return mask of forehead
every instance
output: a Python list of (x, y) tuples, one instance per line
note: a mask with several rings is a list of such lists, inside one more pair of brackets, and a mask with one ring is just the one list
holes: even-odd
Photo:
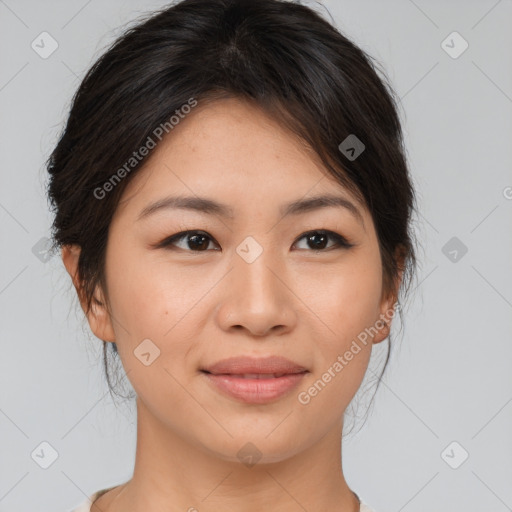
[(198, 105), (188, 114), (156, 145), (144, 166), (134, 177), (123, 195), (124, 207), (141, 210), (149, 200), (159, 199), (170, 193), (214, 197), (223, 203), (231, 203), (243, 200), (243, 204), (248, 205), (252, 202), (256, 204), (285, 203), (303, 197), (325, 193), (343, 195), (359, 206), (361, 210), (365, 209), (352, 194), (328, 173), (317, 154), (309, 148), (294, 134), (287, 130), (258, 107), (239, 99), (231, 98)]
[[(164, 139), (157, 149), (155, 157), (168, 160), (172, 152), (182, 161), (187, 162), (200, 159), (206, 159), (214, 164), (219, 163), (227, 169), (231, 169), (235, 164), (240, 173), (252, 171), (262, 174), (273, 170), (278, 176), (292, 167), (303, 171), (310, 170), (318, 172), (322, 166), (316, 153), (308, 148), (297, 136), (288, 130), (276, 119), (272, 118), (258, 106), (238, 98), (230, 98), (214, 101), (210, 101), (200, 104), (177, 125)], [(258, 167), (262, 161), (267, 165)], [(281, 172), (276, 173), (277, 167)]]

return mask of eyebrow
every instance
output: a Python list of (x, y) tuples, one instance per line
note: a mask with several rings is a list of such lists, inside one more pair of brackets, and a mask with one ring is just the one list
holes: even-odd
[[(158, 211), (169, 209), (182, 209), (195, 211), (211, 215), (217, 215), (229, 219), (234, 219), (234, 210), (230, 207), (226, 205), (205, 197), (189, 196), (168, 196), (147, 205), (138, 215), (137, 220), (138, 221), (148, 217)], [(284, 205), (280, 209), (280, 213), (282, 217), (299, 215), (308, 212), (324, 208), (331, 207), (343, 208), (349, 212), (364, 226), (364, 222), (363, 217), (359, 209), (350, 201), (346, 198), (335, 195), (322, 195), (310, 198), (297, 200)]]

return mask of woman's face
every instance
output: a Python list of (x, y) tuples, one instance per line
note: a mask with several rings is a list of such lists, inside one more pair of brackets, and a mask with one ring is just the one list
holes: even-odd
[[(339, 185), (295, 139), (255, 107), (234, 99), (195, 107), (152, 152), (151, 158), (125, 191), (110, 227), (106, 260), (107, 289), (113, 317), (89, 318), (97, 337), (116, 341), (121, 360), (145, 413), (139, 421), (155, 421), (185, 441), (226, 460), (239, 461), (238, 451), (250, 441), (261, 454), (261, 462), (281, 461), (309, 447), (329, 433), (341, 431), (343, 413), (361, 383), (368, 363), (372, 344), (383, 340), (388, 334), (379, 320), (391, 310), (393, 301), (382, 296), (382, 267), (375, 230), (370, 213)], [(202, 369), (231, 356), (283, 356), (307, 369), (292, 389), (275, 398), (234, 397), (214, 386)], [(353, 209), (333, 202), (328, 206), (306, 202), (325, 194), (351, 202)], [(187, 206), (150, 208), (155, 203), (171, 197), (191, 198)], [(164, 240), (184, 231), (192, 232), (165, 245)], [(201, 205), (198, 200), (203, 198), (222, 206)], [(353, 246), (338, 245), (338, 234)]]

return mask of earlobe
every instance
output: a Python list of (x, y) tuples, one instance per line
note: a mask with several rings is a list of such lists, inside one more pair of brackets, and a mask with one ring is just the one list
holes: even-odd
[(98, 284), (95, 290), (90, 310), (87, 311), (86, 299), (83, 292), (83, 288), (80, 282), (78, 272), (78, 264), (81, 248), (77, 245), (67, 245), (62, 247), (62, 259), (67, 271), (71, 277), (79, 299), (82, 308), (87, 317), (90, 328), (94, 335), (100, 339), (106, 341), (115, 342), (115, 333), (112, 326), (111, 317), (107, 308), (105, 299)]
[(373, 344), (377, 344), (383, 341), (389, 336), (390, 332), (390, 321), (380, 319), (376, 322), (375, 326), (378, 330), (378, 332), (374, 337), (372, 341)]
[(96, 288), (91, 306), (91, 310), (87, 316), (90, 327), (95, 336), (102, 340), (110, 342), (115, 342), (116, 340), (113, 328), (110, 314), (107, 308), (106, 301), (98, 285)]
[(392, 296), (390, 300), (386, 301), (381, 309), (379, 317), (376, 321), (374, 325), (378, 332), (373, 339), (373, 343), (376, 344), (381, 342), (385, 340), (390, 335), (391, 327), (394, 318), (397, 312), (397, 310), (400, 306), (398, 302), (399, 301), (395, 301), (396, 297)]

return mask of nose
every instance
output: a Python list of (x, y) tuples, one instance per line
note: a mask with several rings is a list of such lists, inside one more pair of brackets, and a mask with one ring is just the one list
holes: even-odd
[(297, 311), (294, 305), (295, 296), (286, 280), (286, 274), (282, 265), (278, 265), (271, 255), (264, 252), (253, 262), (249, 263), (237, 255), (234, 256), (233, 268), (226, 277), (222, 290), (221, 302), (217, 310), (217, 321), (220, 327), (226, 331), (243, 330), (253, 336), (261, 337), (271, 334), (282, 334), (293, 329), (297, 320)]

